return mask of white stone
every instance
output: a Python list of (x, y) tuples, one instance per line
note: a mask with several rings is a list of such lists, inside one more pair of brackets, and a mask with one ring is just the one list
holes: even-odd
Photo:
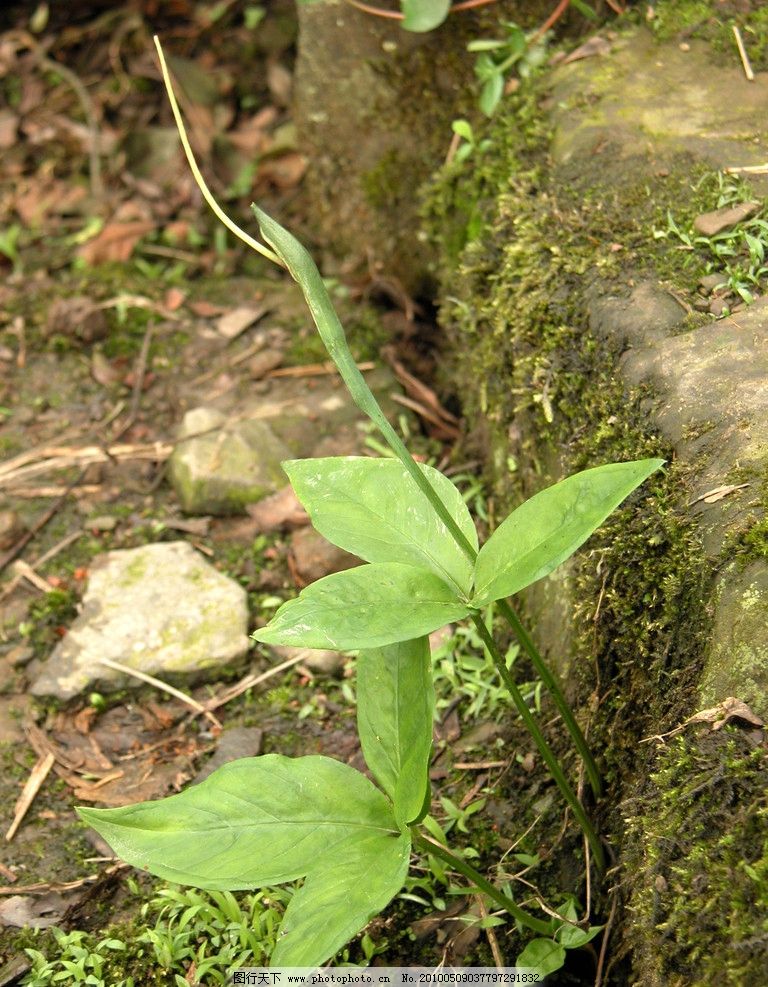
[(246, 594), (242, 587), (212, 567), (189, 543), (181, 541), (110, 552), (93, 559), (81, 612), (45, 664), (30, 690), (36, 695), (52, 695), (66, 700), (97, 684), (102, 688), (142, 685), (138, 680), (118, 673), (100, 664), (103, 657), (162, 679), (191, 680), (210, 677), (212, 672), (243, 657), (248, 649)]

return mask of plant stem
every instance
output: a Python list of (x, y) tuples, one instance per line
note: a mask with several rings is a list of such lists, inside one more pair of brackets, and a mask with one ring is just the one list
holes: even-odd
[[(260, 210), (254, 207), (265, 241), (274, 247), (303, 291), (321, 337), (353, 400), (378, 428), (383, 437), (437, 514), (456, 543), (474, 565), (478, 553), (468, 540), (427, 478), (387, 419), (359, 370), (349, 349), (345, 334), (316, 266), (307, 252), (297, 241)], [(599, 775), (584, 738), (552, 674), (517, 618), (513, 614), (512, 625), (546, 687), (550, 691), (576, 747), (584, 761), (590, 783), (596, 795), (600, 789)], [(512, 677), (505, 666), (505, 684), (513, 683)], [(502, 611), (508, 619), (507, 609), (502, 603)]]
[(358, 368), (349, 348), (345, 333), (315, 263), (304, 247), (291, 235), (254, 204), (254, 210), (264, 239), (276, 252), (302, 290), (322, 340), (354, 402), (373, 422), (415, 483), (426, 497), (458, 545), (471, 562), (475, 562), (476, 552), (384, 414), (378, 402)]
[(510, 603), (505, 598), (498, 601), (499, 611), (512, 629), (523, 649), (530, 659), (537, 674), (551, 695), (560, 714), (583, 761), (592, 790), (597, 799), (601, 794), (602, 788), (599, 772), (586, 740), (566, 700), (554, 675), (550, 670)]
[(522, 925), (541, 935), (552, 936), (552, 923), (536, 918), (519, 906), (461, 858), (439, 844), (411, 829), (413, 845), (423, 851), (439, 858), (449, 864), (457, 871), (470, 880), (478, 889), (486, 894), (509, 913)]
[(596, 864), (599, 870), (604, 870), (605, 863), (603, 849), (597, 834), (580, 801), (570, 785), (556, 756), (549, 746), (517, 686), (505, 662), (478, 611), (472, 611), (471, 616), (500, 676), (509, 691), (513, 701), (549, 771), (566, 801), (571, 808), (587, 839), (594, 855)]

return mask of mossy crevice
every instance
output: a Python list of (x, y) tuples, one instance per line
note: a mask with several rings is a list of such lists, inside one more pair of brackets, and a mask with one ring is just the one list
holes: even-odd
[[(671, 440), (653, 425), (656, 397), (646, 384), (630, 386), (620, 370), (626, 335), (594, 330), (594, 313), (601, 297), (628, 298), (643, 280), (689, 290), (700, 272), (681, 268), (680, 254), (653, 234), (673, 205), (692, 216), (710, 209), (715, 178), (709, 167), (686, 150), (665, 149), (662, 168), (653, 153), (612, 154), (610, 147), (552, 168), (546, 110), (552, 98), (542, 86), (509, 103), (490, 131), (491, 149), (470, 167), (442, 169), (425, 192), (426, 229), (442, 250), (442, 323), (450, 344), (444, 374), (458, 392), (499, 501), (509, 507), (565, 474), (604, 462), (663, 455), (670, 462), (665, 472), (652, 478), (609, 520), (557, 580), (541, 582), (525, 601), (543, 646), (563, 674), (601, 763), (609, 793), (600, 808), (602, 831), (615, 850), (629, 901), (642, 900), (649, 875), (633, 863), (644, 851), (641, 818), (654, 812), (647, 781), (657, 766), (651, 746), (640, 741), (674, 727), (698, 707), (700, 680), (714, 617), (714, 579), (726, 559), (705, 552), (701, 531), (689, 508), (696, 463), (692, 457), (677, 459)], [(658, 970), (684, 968), (695, 947), (680, 919), (681, 938), (669, 937), (640, 908), (618, 914), (614, 944), (617, 962), (613, 977), (642, 977), (645, 952), (656, 952)], [(731, 876), (732, 901), (749, 902), (766, 890), (763, 849), (748, 858), (755, 874), (736, 867)], [(724, 983), (739, 984), (760, 978), (768, 955), (758, 947), (740, 951), (743, 962)], [(729, 937), (729, 913), (711, 909), (709, 942)], [(689, 857), (706, 857), (710, 832), (705, 818), (691, 841)], [(739, 845), (750, 837), (746, 817), (739, 815), (733, 841)], [(686, 984), (709, 984), (711, 977), (688, 965)], [(698, 322), (687, 324), (681, 307), (675, 332), (691, 331)], [(565, 640), (571, 647), (565, 662), (557, 660), (557, 646)], [(737, 919), (745, 929), (756, 921), (748, 908)], [(661, 308), (647, 314), (668, 329), (668, 320)], [(758, 525), (752, 525), (756, 549), (762, 546)]]

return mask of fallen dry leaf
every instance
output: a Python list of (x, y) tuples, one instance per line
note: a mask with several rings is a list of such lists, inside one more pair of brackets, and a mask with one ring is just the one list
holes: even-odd
[(190, 303), (189, 307), (194, 314), (201, 318), (211, 318), (220, 314), (224, 311), (223, 306), (204, 300), (198, 300)]
[(711, 723), (711, 731), (717, 731), (732, 720), (740, 720), (758, 729), (766, 725), (760, 718), (756, 716), (747, 704), (734, 697), (727, 697), (721, 703), (714, 707), (697, 712), (671, 731), (645, 738), (640, 742), (644, 743), (653, 740), (663, 740), (675, 736), (683, 731), (685, 727), (693, 723)]
[(719, 730), (733, 719), (741, 720), (757, 728), (761, 728), (765, 725), (761, 718), (757, 717), (746, 703), (734, 697), (728, 697), (715, 707), (698, 712), (689, 718), (685, 723), (700, 722), (711, 723), (713, 731)]
[(0, 149), (6, 150), (12, 147), (16, 142), (19, 119), (13, 112), (6, 110), (0, 113)]
[(110, 361), (100, 351), (96, 350), (92, 353), (91, 364), (91, 375), (95, 381), (104, 387), (109, 387), (121, 381), (122, 375), (115, 369)]
[(611, 43), (606, 39), (597, 34), (589, 39), (561, 60), (563, 65), (591, 57), (609, 54), (611, 50)]
[(108, 262), (125, 262), (129, 260), (135, 247), (140, 239), (155, 228), (154, 222), (146, 220), (138, 220), (129, 222), (118, 222), (108, 223), (94, 239), (78, 248), (78, 255), (90, 265), (95, 265)]
[(74, 297), (56, 299), (50, 306), (45, 330), (48, 336), (59, 335), (75, 338), (87, 343), (102, 339), (109, 334), (109, 325), (101, 306), (85, 296), (72, 296)]
[(186, 297), (186, 292), (178, 288), (170, 288), (166, 293), (164, 299), (164, 305), (166, 309), (173, 312), (179, 309), (183, 303)]
[(230, 311), (223, 315), (217, 320), (216, 327), (219, 334), (230, 340), (235, 338), (265, 315), (269, 308), (263, 305), (254, 307), (250, 306), (241, 306)]
[(748, 488), (749, 484), (746, 483), (738, 485), (727, 485), (716, 487), (701, 495), (691, 502), (690, 507), (699, 502), (703, 502), (707, 504), (712, 504), (724, 498), (732, 493), (742, 489)]
[(762, 207), (762, 203), (758, 201), (748, 201), (701, 214), (696, 217), (693, 224), (695, 231), (706, 237), (711, 237), (742, 222), (758, 213)]
[(273, 186), (281, 190), (293, 188), (299, 184), (307, 168), (307, 159), (296, 151), (279, 157), (270, 158), (263, 162), (259, 168), (257, 176), (257, 187), (266, 187)]

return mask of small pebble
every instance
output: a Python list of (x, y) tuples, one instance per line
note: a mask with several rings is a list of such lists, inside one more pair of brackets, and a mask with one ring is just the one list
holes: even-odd
[(86, 522), (86, 526), (90, 531), (107, 532), (114, 530), (118, 523), (116, 517), (106, 515), (100, 516), (90, 519)]

